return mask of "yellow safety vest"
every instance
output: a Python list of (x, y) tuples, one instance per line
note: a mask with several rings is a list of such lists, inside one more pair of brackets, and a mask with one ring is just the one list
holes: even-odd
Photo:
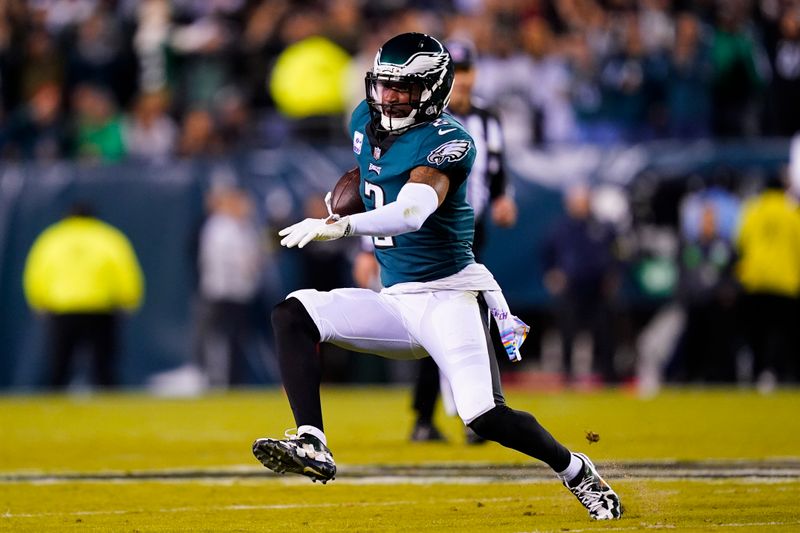
[(740, 257), (737, 267), (738, 278), (747, 292), (762, 292), (793, 297), (800, 295), (800, 212), (796, 204), (781, 191), (766, 191), (745, 205), (742, 214), (737, 241)]
[(109, 224), (90, 217), (69, 217), (46, 229), (35, 241), (26, 260), (23, 283), (25, 294), (29, 304), (34, 310), (58, 313), (111, 312), (117, 309), (134, 310), (140, 306), (143, 294), (143, 275), (132, 246), (124, 234)]

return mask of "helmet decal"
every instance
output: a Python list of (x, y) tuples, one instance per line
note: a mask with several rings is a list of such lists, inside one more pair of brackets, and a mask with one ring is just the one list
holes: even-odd
[(444, 69), (450, 61), (449, 55), (438, 53), (420, 52), (412, 56), (406, 63), (399, 65), (388, 63), (380, 63), (380, 52), (376, 55), (375, 68), (375, 72), (379, 74), (393, 76), (414, 75), (423, 77), (438, 72), (444, 73)]

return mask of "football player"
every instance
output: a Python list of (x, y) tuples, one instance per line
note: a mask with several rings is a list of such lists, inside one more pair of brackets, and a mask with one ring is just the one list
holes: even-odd
[(324, 431), (320, 398), (320, 365), (315, 347), (322, 341), (348, 349), (397, 359), (432, 357), (451, 385), (459, 417), (478, 435), (546, 462), (595, 519), (618, 519), (623, 511), (618, 497), (584, 454), (572, 453), (543, 428), (531, 414), (511, 409), (504, 402), (486, 320), (492, 315), (508, 341), (507, 350), (513, 354), (516, 349), (516, 324), (490, 271), (475, 261), (472, 249), (474, 215), (466, 199), (466, 181), (475, 157), (474, 141), (462, 126), (445, 112), (454, 78), (451, 55), (439, 41), (425, 34), (405, 33), (388, 40), (377, 52), (372, 70), (366, 74), (366, 99), (353, 112), (350, 124), (354, 152), (360, 169), (362, 198), (368, 211), (344, 217), (309, 218), (281, 230), (282, 246), (302, 248), (313, 240), (326, 241), (354, 235), (372, 236), (384, 290), (345, 288), (324, 292), (308, 289), (293, 292), (273, 310), (272, 320), (283, 383), (298, 428), (284, 439), (261, 438), (252, 443), (255, 457), (272, 471), (297, 473), (324, 482), (334, 479), (336, 468)]

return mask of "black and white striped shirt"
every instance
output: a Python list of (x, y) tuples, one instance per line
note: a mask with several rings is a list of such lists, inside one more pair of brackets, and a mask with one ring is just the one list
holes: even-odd
[(460, 121), (474, 139), (477, 155), (467, 182), (468, 189), (467, 198), (475, 213), (476, 226), (486, 214), (487, 207), (491, 201), (505, 194), (507, 181), (503, 161), (503, 150), (504, 146), (500, 122), (496, 115), (491, 111), (478, 105), (473, 102), (469, 111), (466, 115), (460, 115), (448, 110), (452, 115)]

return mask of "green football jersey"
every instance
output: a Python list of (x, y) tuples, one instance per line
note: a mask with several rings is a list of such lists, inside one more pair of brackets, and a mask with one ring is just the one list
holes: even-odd
[(350, 128), (353, 144), (361, 175), (360, 191), (366, 210), (372, 210), (395, 201), (401, 188), (409, 179), (411, 170), (420, 165), (435, 168), (450, 176), (450, 187), (446, 199), (417, 231), (390, 237), (374, 237), (375, 254), (380, 265), (382, 283), (386, 287), (403, 282), (420, 282), (436, 280), (454, 274), (475, 261), (472, 249), (474, 226), (473, 210), (466, 200), (466, 180), (475, 158), (474, 141), (458, 121), (445, 112), (434, 121), (413, 127), (400, 135), (391, 135), (379, 142), (370, 123), (370, 114), (366, 101), (362, 101), (352, 114)]

